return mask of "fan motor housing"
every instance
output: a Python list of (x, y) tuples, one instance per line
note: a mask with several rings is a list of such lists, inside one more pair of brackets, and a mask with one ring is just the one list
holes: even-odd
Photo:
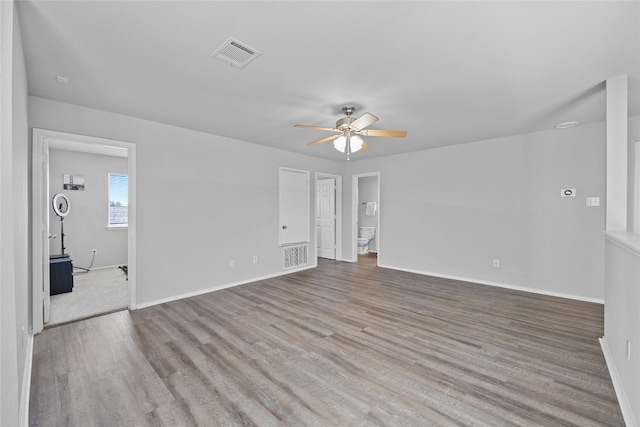
[(346, 118), (339, 119), (336, 123), (336, 129), (343, 130), (344, 130), (348, 129), (353, 120), (351, 117), (344, 117)]

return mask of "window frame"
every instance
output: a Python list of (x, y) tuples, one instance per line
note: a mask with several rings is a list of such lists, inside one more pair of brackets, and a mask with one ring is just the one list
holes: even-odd
[(130, 203), (128, 202), (129, 196), (129, 175), (124, 173), (108, 173), (107, 186), (107, 230), (124, 230), (128, 229), (129, 223), (129, 217), (127, 214), (127, 220), (126, 224), (111, 224), (111, 194), (112, 190), (111, 185), (111, 176), (117, 176), (126, 177), (127, 183), (127, 211)]

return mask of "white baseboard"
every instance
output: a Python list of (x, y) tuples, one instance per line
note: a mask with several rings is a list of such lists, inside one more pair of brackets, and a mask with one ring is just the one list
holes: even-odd
[[(474, 283), (508, 289), (570, 299), (600, 304), (604, 304), (604, 300), (538, 289), (488, 281), (471, 278), (449, 275), (385, 265), (379, 265), (379, 267), (423, 275)], [(241, 285), (280, 276), (317, 267), (317, 262), (312, 265), (308, 265), (300, 268), (284, 271), (270, 275), (263, 276), (216, 286), (192, 292), (182, 294), (138, 304), (136, 308), (140, 309), (172, 301), (186, 298)], [(350, 262), (356, 262), (355, 260), (344, 259), (341, 261)]]
[(27, 348), (25, 356), (25, 363), (23, 373), (22, 385), (19, 410), (19, 425), (22, 427), (29, 427), (29, 411), (30, 391), (33, 356), (33, 350), (34, 336), (32, 332), (27, 335)]
[(632, 427), (640, 425), (635, 419), (630, 403), (626, 394), (612, 356), (607, 342), (604, 336), (599, 340), (607, 366), (621, 410), (626, 426)]
[[(125, 263), (121, 264), (114, 265), (110, 265), (97, 267), (93, 267), (88, 271), (101, 270), (115, 268), (119, 268), (120, 266), (127, 265), (126, 261)], [(85, 270), (85, 268), (78, 266), (74, 266), (74, 269)]]
[(137, 304), (136, 309), (142, 309), (148, 307), (173, 301), (200, 295), (207, 293), (241, 285), (268, 279), (285, 275), (317, 267), (317, 259), (316, 263), (298, 268), (284, 271), (269, 275), (252, 278), (246, 280), (229, 283), (216, 286), (192, 292), (177, 295), (148, 302)]
[(514, 290), (533, 293), (550, 296), (600, 304), (604, 304), (604, 300), (551, 291), (502, 283), (476, 279), (472, 278), (455, 276), (418, 270), (402, 268), (393, 266), (383, 265), (378, 265), (381, 267), (418, 274), (473, 283), (491, 286)]

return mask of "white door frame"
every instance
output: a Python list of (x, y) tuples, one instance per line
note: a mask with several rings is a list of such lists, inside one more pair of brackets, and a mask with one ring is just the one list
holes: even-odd
[[(33, 147), (32, 194), (32, 300), (33, 332), (38, 333), (42, 331), (44, 326), (43, 318), (44, 290), (48, 276), (45, 272), (49, 267), (48, 259), (49, 253), (48, 231), (46, 225), (43, 221), (43, 215), (48, 212), (49, 198), (49, 175), (45, 172), (48, 168), (50, 143), (74, 145), (80, 144), (86, 148), (89, 143), (97, 152), (114, 147), (128, 150), (129, 215), (128, 234), (128, 267), (129, 309), (136, 309), (136, 145), (132, 143), (55, 131), (34, 128), (32, 140)], [(43, 168), (43, 164), (47, 164), (47, 168)]]
[[(279, 183), (278, 188), (279, 210), (278, 246), (284, 246), (296, 243), (310, 243), (310, 232), (309, 228), (310, 224), (309, 218), (310, 212), (310, 201), (311, 193), (310, 191), (311, 179), (309, 171), (285, 167), (279, 167)], [(290, 188), (283, 186), (283, 172), (293, 172), (298, 180), (301, 176), (306, 178), (306, 190), (303, 201), (298, 194), (292, 197), (297, 205), (302, 200), (304, 205), (302, 215), (304, 226), (299, 226), (299, 224), (294, 224), (294, 230), (301, 235), (294, 238), (291, 237), (291, 224), (285, 224), (292, 218), (297, 221), (300, 214), (299, 209), (291, 209), (288, 203), (292, 200)], [(291, 214), (292, 210), (296, 214)]]
[(380, 194), (381, 182), (380, 171), (375, 172), (356, 174), (352, 175), (352, 249), (351, 254), (352, 258), (352, 262), (357, 262), (358, 258), (357, 249), (358, 227), (358, 219), (359, 179), (366, 177), (377, 177), (378, 181), (377, 192), (378, 203), (377, 210), (376, 237), (377, 259), (377, 264), (380, 265), (380, 257), (382, 249), (380, 234), (381, 202)]
[(640, 235), (640, 141), (634, 143), (635, 155), (635, 163), (634, 167), (635, 173), (633, 198), (634, 202), (633, 218), (634, 220), (633, 224), (635, 233)]
[[(335, 241), (336, 247), (335, 256), (335, 260), (339, 261), (343, 261), (342, 252), (342, 217), (343, 219), (342, 210), (342, 176), (338, 175), (320, 172), (315, 172), (314, 181), (314, 190), (316, 187), (316, 182), (320, 179), (335, 179), (335, 209), (336, 213), (335, 228), (336, 236)], [(317, 227), (317, 219), (315, 219), (315, 213), (317, 209), (317, 198), (314, 192), (315, 207), (314, 212), (314, 232)], [(314, 243), (315, 250), (317, 251), (317, 242)], [(316, 254), (316, 266), (317, 264), (317, 252)]]

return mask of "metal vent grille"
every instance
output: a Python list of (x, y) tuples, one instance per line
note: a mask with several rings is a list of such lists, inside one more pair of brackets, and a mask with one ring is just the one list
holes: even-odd
[(307, 243), (302, 245), (297, 245), (287, 246), (283, 248), (283, 267), (285, 270), (301, 266), (308, 265), (308, 247)]
[(211, 55), (231, 65), (242, 68), (262, 54), (261, 52), (233, 38), (229, 38), (215, 51)]

